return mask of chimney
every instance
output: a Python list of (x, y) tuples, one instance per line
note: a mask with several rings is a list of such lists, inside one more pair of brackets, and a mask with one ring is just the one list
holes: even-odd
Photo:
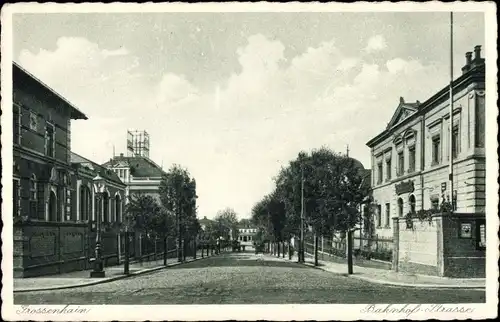
[(474, 51), (475, 55), (474, 60), (478, 60), (481, 59), (481, 47), (482, 46), (478, 45), (474, 47)]
[(472, 52), (468, 52), (465, 54), (466, 58), (466, 65), (470, 65), (472, 61)]
[(467, 52), (465, 55), (466, 59), (466, 63), (462, 68), (462, 73), (464, 74), (468, 72), (471, 68), (472, 64), (472, 52)]

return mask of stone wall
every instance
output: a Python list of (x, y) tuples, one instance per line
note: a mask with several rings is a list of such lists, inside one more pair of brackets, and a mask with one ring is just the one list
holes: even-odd
[(415, 273), (419, 273), (433, 275), (438, 275), (438, 223), (434, 219), (431, 224), (427, 221), (422, 222), (418, 219), (413, 219), (413, 228), (408, 230), (405, 219), (401, 218), (398, 221), (399, 229), (398, 244), (398, 270)]
[[(413, 227), (408, 229), (405, 218), (393, 218), (398, 225), (394, 232), (394, 239), (396, 256), (392, 256), (395, 260), (393, 267), (400, 271), (405, 272), (456, 278), (485, 277), (485, 250), (480, 248), (478, 244), (478, 224), (484, 221), (484, 216), (480, 214), (461, 214), (457, 213), (452, 215), (444, 214), (437, 214), (432, 217), (432, 221), (416, 219), (412, 219)], [(460, 235), (460, 228), (463, 223), (470, 224), (471, 230), (470, 237), (465, 238)]]
[[(80, 270), (90, 269), (91, 265), (89, 259), (94, 257), (96, 235), (95, 231), (91, 231), (87, 223), (30, 221), (32, 222), (22, 223), (14, 225), (14, 277), (29, 277), (62, 273)], [(102, 233), (103, 256), (105, 260), (105, 266), (118, 265), (118, 240), (117, 233), (112, 231)]]
[(14, 277), (26, 277), (61, 273), (89, 268), (87, 259), (88, 245), (86, 241), (88, 233), (85, 224), (75, 223), (33, 222), (14, 225)]

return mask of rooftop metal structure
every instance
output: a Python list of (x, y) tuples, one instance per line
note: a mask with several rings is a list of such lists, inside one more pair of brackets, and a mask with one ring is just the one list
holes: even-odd
[(127, 130), (127, 156), (131, 157), (140, 156), (144, 157), (149, 158), (150, 144), (150, 139), (149, 134), (145, 130), (141, 131)]

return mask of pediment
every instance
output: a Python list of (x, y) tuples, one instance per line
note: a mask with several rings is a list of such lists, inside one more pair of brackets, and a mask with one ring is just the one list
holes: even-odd
[(390, 121), (387, 126), (387, 129), (391, 128), (418, 111), (419, 101), (415, 103), (405, 103), (404, 99), (401, 96), (400, 101), (400, 102)]

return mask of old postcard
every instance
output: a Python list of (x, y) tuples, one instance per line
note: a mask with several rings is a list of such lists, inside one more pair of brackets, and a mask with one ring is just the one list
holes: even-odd
[(479, 319), (496, 317), (498, 300), (498, 205), (496, 5), (491, 3), (228, 3), (98, 4), (16, 3), (1, 7), (2, 183), (2, 317), (7, 320), (63, 321), (258, 320), (366, 320)]

